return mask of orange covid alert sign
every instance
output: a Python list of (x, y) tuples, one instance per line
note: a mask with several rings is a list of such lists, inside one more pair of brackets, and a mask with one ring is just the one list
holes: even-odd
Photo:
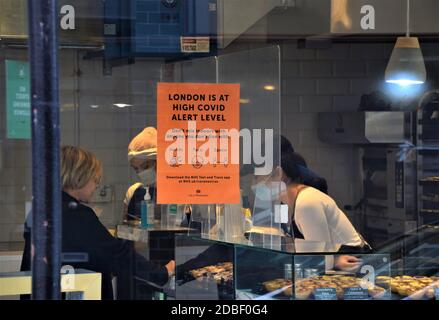
[(159, 83), (157, 89), (157, 120), (158, 142), (157, 165), (157, 202), (161, 204), (236, 204), (240, 202), (239, 175), (239, 114), (240, 84)]

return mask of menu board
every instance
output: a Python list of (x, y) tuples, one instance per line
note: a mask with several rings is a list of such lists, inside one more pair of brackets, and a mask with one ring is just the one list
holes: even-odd
[(239, 179), (239, 114), (240, 84), (172, 83), (159, 83), (157, 89), (157, 129), (158, 133), (157, 176), (157, 203), (162, 204), (236, 204), (240, 202)]

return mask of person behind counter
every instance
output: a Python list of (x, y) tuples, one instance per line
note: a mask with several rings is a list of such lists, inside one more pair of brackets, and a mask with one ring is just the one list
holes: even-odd
[(128, 158), (130, 165), (138, 175), (139, 181), (131, 186), (127, 191), (124, 201), (124, 220), (128, 221), (140, 219), (140, 203), (146, 196), (154, 200), (156, 196), (156, 167), (157, 145), (157, 130), (153, 127), (148, 127), (133, 138), (128, 147)]
[[(281, 154), (288, 154), (292, 161), (291, 166), (292, 169), (296, 168), (295, 174), (296, 174), (303, 185), (315, 188), (325, 194), (328, 194), (328, 186), (326, 180), (322, 177), (319, 176), (309, 169), (304, 158), (294, 150), (292, 144), (285, 136), (281, 135)], [(335, 267), (339, 269), (346, 269), (344, 270), (355, 269), (359, 264), (361, 260), (351, 255), (340, 255), (335, 260)], [(358, 247), (352, 247), (344, 245), (338, 251), (349, 251), (353, 252), (358, 251), (370, 251), (371, 249), (369, 245), (364, 241), (364, 246)]]
[[(100, 221), (93, 210), (85, 204), (89, 202), (101, 179), (102, 173), (102, 166), (99, 160), (91, 153), (78, 147), (70, 146), (63, 146), (61, 150), (62, 213), (62, 249), (63, 253), (73, 252), (82, 253), (89, 258), (84, 262), (68, 263), (76, 268), (82, 268), (102, 273), (102, 300), (113, 300), (112, 276), (129, 281), (133, 269), (136, 276), (160, 285), (167, 283), (169, 275), (174, 272), (175, 262), (171, 261), (165, 266), (160, 266), (149, 261), (135, 251), (132, 242), (114, 238)], [(29, 227), (29, 221), (27, 221), (24, 234), (25, 246), (21, 268), (23, 272), (31, 269), (31, 231)], [(122, 289), (125, 284), (118, 283), (118, 299), (126, 299)]]
[(281, 179), (286, 185), (286, 192), (281, 195), (281, 201), (289, 206), (290, 226), (290, 232), (294, 238), (326, 243), (323, 252), (338, 252), (350, 249), (352, 250), (356, 248), (359, 250), (369, 246), (355, 229), (344, 213), (330, 196), (311, 186), (307, 186), (302, 182), (299, 170), (295, 161), (295, 155), (291, 152), (286, 152), (282, 154), (280, 171)]
[[(265, 189), (274, 182), (279, 181), (285, 186), (280, 188), (281, 192), (279, 196), (281, 202), (288, 205), (289, 217), (289, 223), (284, 228), (285, 233), (295, 239), (305, 240), (309, 243), (313, 242), (320, 248), (314, 248), (320, 252), (356, 252), (360, 253), (369, 251), (370, 247), (356, 230), (331, 197), (313, 186), (313, 182), (322, 178), (315, 178), (305, 182), (298, 163), (302, 157), (291, 150), (284, 149), (281, 156), (281, 166), (275, 169), (270, 176), (257, 176), (253, 188), (258, 195), (258, 189)], [(334, 267), (346, 270), (357, 268), (361, 260), (351, 255), (341, 255), (336, 259)], [(300, 240), (296, 242), (296, 251), (300, 252)]]

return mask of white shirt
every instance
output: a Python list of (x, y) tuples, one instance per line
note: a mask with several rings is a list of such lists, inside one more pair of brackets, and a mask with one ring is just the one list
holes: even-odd
[(296, 248), (297, 252), (304, 251), (311, 252), (335, 252), (339, 250), (341, 245), (360, 246), (363, 242), (358, 233), (344, 213), (337, 205), (333, 199), (324, 193), (312, 187), (308, 187), (299, 192), (296, 200), (295, 213), (295, 221), (299, 230), (304, 236), (305, 240), (296, 239)]

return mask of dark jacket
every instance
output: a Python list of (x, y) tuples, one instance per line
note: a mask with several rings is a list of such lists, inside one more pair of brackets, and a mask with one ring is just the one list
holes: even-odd
[[(62, 197), (62, 248), (63, 254), (70, 253), (85, 253), (88, 258), (86, 262), (63, 262), (63, 266), (67, 264), (77, 268), (81, 268), (102, 273), (102, 300), (113, 299), (112, 276), (118, 277), (118, 299), (130, 299), (130, 282), (135, 276), (163, 286), (168, 280), (167, 269), (148, 261), (134, 250), (133, 242), (115, 238), (108, 231), (98, 218), (92, 209), (80, 203), (68, 194), (63, 192)], [(23, 271), (30, 270), (31, 262), (30, 251), (31, 237), (30, 230), (25, 228), (25, 246), (21, 269)]]

